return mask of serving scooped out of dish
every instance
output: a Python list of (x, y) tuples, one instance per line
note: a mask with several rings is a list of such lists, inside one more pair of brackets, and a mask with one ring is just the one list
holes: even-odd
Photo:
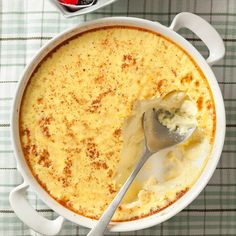
[[(165, 110), (161, 108), (152, 107), (145, 111), (142, 116), (142, 125), (144, 136), (144, 151), (137, 163), (134, 167), (130, 175), (127, 179), (124, 184), (119, 191), (101, 217), (98, 222), (96, 226), (89, 232), (88, 236), (102, 236), (106, 229), (118, 206), (124, 197), (130, 186), (139, 172), (143, 166), (152, 155), (163, 150), (164, 149), (171, 148), (184, 142), (188, 140), (196, 129), (196, 119), (190, 111), (186, 112), (186, 109), (181, 109), (182, 105), (179, 109), (175, 107), (174, 111)], [(169, 97), (168, 94), (165, 96)], [(165, 101), (165, 97), (163, 100)]]

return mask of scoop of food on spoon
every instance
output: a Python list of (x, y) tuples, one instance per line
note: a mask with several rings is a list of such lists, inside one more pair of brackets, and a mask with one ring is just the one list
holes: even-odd
[(192, 134), (196, 128), (196, 124), (191, 127), (188, 127), (184, 133), (182, 129), (180, 133), (178, 127), (172, 131), (161, 123), (160, 118), (163, 113), (169, 114), (169, 112), (162, 109), (158, 110), (153, 108), (146, 111), (143, 115), (143, 120), (142, 118), (145, 141), (145, 150), (142, 156), (134, 169), (129, 177), (119, 191), (116, 196), (101, 217), (94, 228), (89, 232), (88, 236), (102, 236), (108, 225), (118, 206), (135, 178), (142, 167), (149, 158), (153, 154), (163, 149), (169, 148), (173, 146), (181, 143), (188, 139)]

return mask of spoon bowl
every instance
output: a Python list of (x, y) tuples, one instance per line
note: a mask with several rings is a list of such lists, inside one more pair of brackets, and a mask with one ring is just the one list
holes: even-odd
[(194, 126), (187, 130), (187, 132), (183, 134), (179, 134), (178, 129), (174, 131), (170, 131), (167, 127), (162, 124), (158, 118), (158, 116), (159, 110), (156, 111), (155, 109), (149, 109), (144, 113), (143, 118), (143, 126), (146, 145), (146, 146), (150, 152), (154, 153), (166, 148), (179, 144), (180, 144), (189, 138), (192, 134), (196, 128), (196, 126)]

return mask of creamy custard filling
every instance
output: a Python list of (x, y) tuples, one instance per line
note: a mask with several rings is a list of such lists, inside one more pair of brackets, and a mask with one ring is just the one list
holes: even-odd
[(114, 197), (134, 166), (143, 151), (143, 134), (140, 120), (144, 110), (157, 104), (178, 113), (178, 117), (173, 120), (165, 118), (166, 125), (175, 129), (183, 118), (187, 128), (195, 116), (198, 127), (191, 139), (179, 146), (159, 153), (150, 158), (141, 171), (113, 217), (114, 221), (125, 221), (147, 216), (166, 207), (183, 195), (196, 181), (208, 159), (214, 139), (215, 131), (215, 110), (214, 101), (206, 78), (190, 56), (182, 49), (171, 41), (160, 35), (143, 29), (117, 26), (90, 31), (83, 33), (61, 45), (46, 58), (41, 63), (33, 74), (27, 86), (22, 100), (20, 112), (20, 135), (23, 152), (32, 173), (45, 190), (57, 201), (76, 213), (93, 218), (99, 218)]
[[(210, 150), (210, 143), (204, 138), (204, 134), (198, 127), (191, 137), (182, 144), (167, 150), (161, 154), (154, 154), (153, 159), (156, 158), (160, 165), (155, 171), (160, 173), (149, 174), (143, 177), (141, 173), (132, 186), (120, 207), (126, 209), (137, 209), (145, 206), (151, 207), (152, 211), (156, 211), (165, 207), (168, 203), (173, 202), (176, 198), (176, 194), (191, 187), (198, 176), (204, 163), (204, 158)], [(172, 111), (172, 114), (160, 113), (160, 119), (169, 128), (173, 130), (179, 129), (180, 132), (184, 133), (190, 128), (197, 125), (196, 114), (197, 116), (197, 108), (193, 101), (183, 92), (173, 91), (162, 98), (146, 101), (138, 102), (133, 112), (133, 116), (128, 120), (123, 130), (124, 142), (123, 149), (121, 153), (121, 160), (117, 169), (116, 182), (119, 189), (130, 174), (141, 155), (144, 147), (144, 137), (142, 125), (142, 117), (144, 112), (151, 108), (155, 108), (157, 110), (162, 109), (165, 111)]]

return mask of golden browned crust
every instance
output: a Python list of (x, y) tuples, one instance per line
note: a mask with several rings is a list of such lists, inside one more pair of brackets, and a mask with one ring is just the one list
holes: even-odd
[[(78, 209), (75, 209), (68, 198), (55, 198), (47, 188), (46, 184), (42, 182), (33, 169), (29, 161), (29, 155), (32, 155), (38, 158), (37, 164), (47, 168), (51, 168), (52, 164), (49, 151), (46, 149), (39, 149), (36, 144), (32, 142), (30, 130), (22, 127), (21, 118), (19, 124), (22, 147), (24, 154), (32, 173), (43, 188), (58, 202), (69, 209), (81, 215), (84, 215), (91, 218), (97, 219), (100, 217), (95, 217), (86, 212), (82, 208)], [(106, 171), (108, 178), (112, 179), (114, 174), (113, 169), (105, 162), (114, 156), (114, 151), (109, 151), (104, 154), (107, 160), (100, 160), (101, 154), (93, 137), (88, 137), (85, 139), (78, 141), (72, 128), (72, 127), (76, 122), (76, 120), (69, 120), (65, 117), (63, 121), (65, 125), (67, 134), (71, 139), (74, 142), (83, 144), (86, 156), (91, 160), (91, 167), (97, 170)], [(114, 95), (116, 92), (116, 88), (108, 88), (107, 90), (100, 93), (95, 97), (90, 96), (89, 100), (85, 98), (80, 98), (74, 93), (70, 94), (74, 102), (81, 106), (88, 104), (85, 110), (88, 114), (100, 113), (100, 108), (105, 97)], [(124, 28), (140, 30), (146, 32), (148, 32), (163, 38), (184, 52), (193, 63), (205, 81), (194, 80), (192, 74), (188, 74), (180, 79), (181, 84), (193, 84), (197, 88), (204, 84), (210, 87), (201, 70), (191, 57), (187, 53), (187, 52), (173, 42), (171, 40), (153, 32), (141, 28), (117, 26), (115, 27), (105, 27), (101, 29)], [(67, 143), (63, 143), (66, 145), (65, 150), (67, 154), (63, 171), (63, 176), (58, 177), (58, 181), (61, 182), (64, 187), (68, 187), (71, 183), (73, 163), (73, 155), (79, 155), (82, 151), (80, 147), (68, 147)], [(200, 112), (206, 104), (207, 109), (212, 111), (213, 117), (213, 127), (210, 142), (214, 143), (216, 121), (215, 108), (211, 91), (208, 89), (211, 96), (211, 99), (206, 100), (200, 95), (197, 101), (197, 106)], [(43, 136), (51, 142), (55, 142), (54, 138), (50, 130), (50, 126), (54, 119), (52, 114), (48, 116), (42, 116), (38, 123)], [(132, 54), (124, 54), (123, 57), (121, 66), (122, 72), (132, 67), (137, 71), (139, 70), (137, 60)], [(154, 214), (162, 210), (170, 205), (186, 193), (189, 189), (187, 188), (176, 194), (176, 199), (170, 202), (163, 208), (152, 210), (147, 214), (143, 214), (139, 216), (129, 218), (128, 220), (134, 220)], [(31, 77), (36, 73), (44, 61), (51, 57), (53, 53), (57, 51), (62, 46), (66, 44), (70, 41), (90, 32), (99, 31), (97, 30), (92, 30), (75, 36), (67, 41), (56, 47), (38, 66), (33, 73)], [(165, 95), (167, 83), (166, 79), (161, 79), (156, 81), (156, 92), (161, 96)], [(93, 80), (99, 86), (103, 86), (107, 79), (102, 72), (101, 74)], [(37, 112), (41, 112), (46, 108), (47, 104), (45, 103), (44, 98), (40, 96), (37, 99), (37, 104), (42, 108)], [(119, 127), (114, 129), (112, 135), (115, 140), (120, 140), (121, 136), (121, 127)], [(107, 192), (114, 196), (117, 191), (110, 183), (107, 187)], [(109, 46), (109, 40), (105, 40), (100, 43), (105, 46)], [(171, 70), (174, 76), (177, 77), (178, 75), (177, 71), (173, 68)], [(83, 125), (86, 129), (89, 125), (86, 120), (83, 121)], [(102, 71), (107, 66), (107, 64), (104, 64), (99, 66)], [(53, 76), (55, 71), (51, 70), (49, 73)], [(121, 96), (123, 100), (127, 99), (122, 93)], [(67, 103), (66, 99), (59, 102), (63, 103)], [(70, 70), (67, 65), (64, 70)], [(26, 142), (22, 142), (23, 138), (26, 138)], [(91, 174), (87, 180), (93, 178)], [(30, 80), (25, 91), (26, 91), (31, 81)], [(24, 93), (22, 101), (26, 98)], [(78, 59), (79, 66), (82, 62)], [(22, 117), (21, 110), (20, 111), (20, 117)], [(118, 210), (122, 209), (121, 205)], [(89, 53), (87, 57), (91, 57)]]

